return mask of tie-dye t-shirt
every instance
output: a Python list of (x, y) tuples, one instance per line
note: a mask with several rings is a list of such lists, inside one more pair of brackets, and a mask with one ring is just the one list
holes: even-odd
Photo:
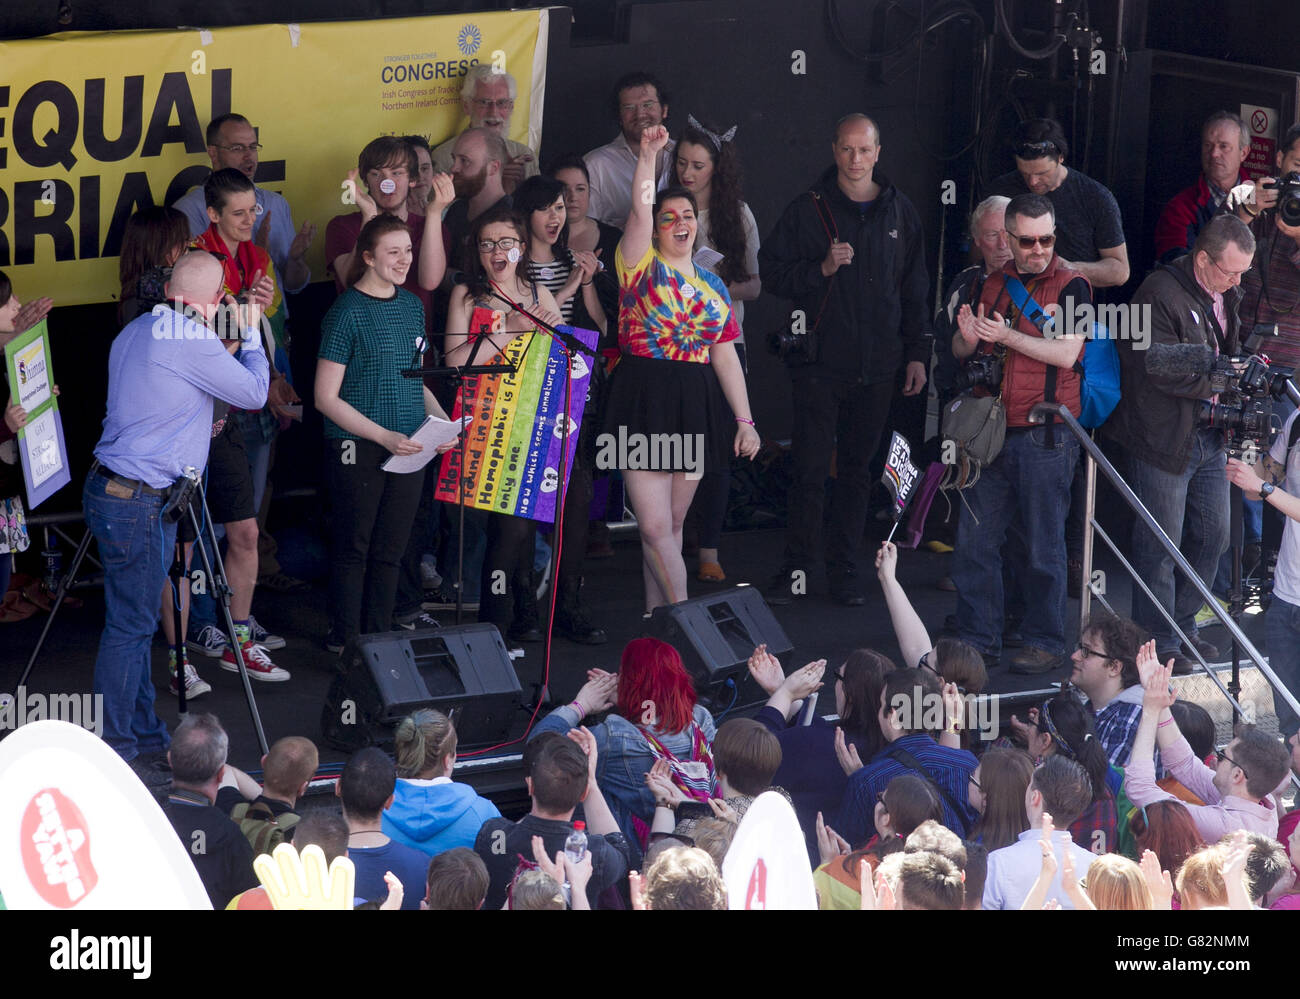
[(616, 253), (616, 265), (620, 284), (619, 345), (624, 352), (641, 357), (703, 363), (709, 363), (709, 349), (713, 344), (734, 341), (740, 336), (740, 328), (733, 315), (729, 296), (724, 283), (716, 274), (698, 268), (689, 276), (668, 266), (652, 245), (634, 265), (625, 261), (620, 243)]

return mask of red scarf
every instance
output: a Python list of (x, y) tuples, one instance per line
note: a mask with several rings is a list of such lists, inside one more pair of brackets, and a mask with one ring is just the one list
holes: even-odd
[(233, 296), (244, 290), (258, 274), (265, 275), (270, 271), (270, 255), (251, 240), (239, 243), (232, 258), (225, 242), (214, 223), (192, 242), (194, 248), (210, 252), (222, 262), (224, 277), (224, 292)]

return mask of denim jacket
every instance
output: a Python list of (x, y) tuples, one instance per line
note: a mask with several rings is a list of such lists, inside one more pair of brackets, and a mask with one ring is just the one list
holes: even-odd
[[(597, 781), (613, 814), (630, 845), (638, 843), (632, 824), (632, 815), (639, 815), (648, 825), (652, 820), (655, 808), (654, 796), (645, 783), (645, 777), (656, 760), (647, 741), (636, 726), (618, 714), (609, 714), (603, 722), (589, 728), (597, 742)], [(536, 726), (530, 739), (543, 732), (565, 733), (582, 722), (575, 708), (567, 705), (554, 710)], [(666, 733), (656, 729), (651, 730), (666, 749), (679, 759), (689, 759), (693, 748), (691, 726), (677, 733)], [(697, 703), (692, 718), (701, 728), (706, 739), (712, 744), (717, 728), (709, 711)]]

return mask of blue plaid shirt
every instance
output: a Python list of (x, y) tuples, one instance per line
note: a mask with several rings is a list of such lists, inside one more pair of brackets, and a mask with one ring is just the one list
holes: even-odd
[(1096, 735), (1104, 747), (1111, 763), (1119, 767), (1127, 767), (1142, 714), (1142, 702), (1133, 703), (1116, 697), (1095, 714)]

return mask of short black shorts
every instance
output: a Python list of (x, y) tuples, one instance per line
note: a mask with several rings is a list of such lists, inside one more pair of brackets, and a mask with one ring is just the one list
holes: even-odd
[(208, 505), (214, 524), (224, 524), (251, 519), (256, 516), (252, 474), (242, 434), (234, 420), (228, 419), (223, 430), (211, 443), (207, 472), (206, 491)]

